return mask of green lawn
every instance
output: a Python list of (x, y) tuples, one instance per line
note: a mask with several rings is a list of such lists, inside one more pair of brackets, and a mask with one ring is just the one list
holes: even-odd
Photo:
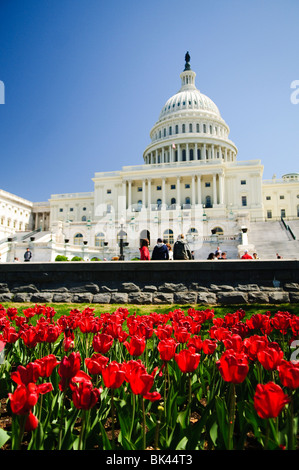
[[(84, 308), (89, 307), (94, 309), (95, 314), (108, 313), (113, 313), (118, 307), (127, 308), (130, 314), (136, 313), (141, 315), (155, 312), (163, 314), (176, 309), (183, 309), (187, 314), (188, 308), (194, 308), (197, 310), (205, 310), (209, 308), (214, 310), (216, 316), (223, 316), (228, 313), (232, 313), (239, 309), (243, 309), (246, 313), (246, 318), (250, 318), (254, 313), (264, 313), (269, 311), (273, 314), (279, 311), (286, 311), (299, 315), (299, 304), (263, 305), (250, 304), (242, 305), (220, 306), (194, 305), (178, 305), (174, 304), (168, 305), (143, 305), (121, 304), (86, 304), (82, 303), (78, 304), (54, 304), (50, 303), (46, 305), (54, 308), (57, 314), (55, 317), (56, 318), (62, 315), (67, 315), (71, 310), (76, 308), (82, 311)], [(23, 310), (30, 307), (34, 307), (34, 304), (30, 303), (7, 303), (9, 302), (0, 304), (6, 309), (12, 307), (17, 308), (20, 314)]]

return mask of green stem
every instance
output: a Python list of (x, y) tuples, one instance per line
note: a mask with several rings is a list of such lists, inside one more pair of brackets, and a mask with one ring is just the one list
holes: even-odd
[(112, 423), (112, 447), (114, 450), (115, 446), (115, 437), (114, 420), (114, 391), (115, 390), (111, 389), (111, 405)]
[(144, 399), (145, 398), (141, 397), (142, 403), (143, 422), (143, 450), (146, 450), (146, 423), (145, 412)]
[(63, 396), (61, 408), (60, 425), (59, 433), (58, 446), (58, 450), (61, 450), (62, 442), (62, 433), (63, 429), (64, 411), (65, 403), (66, 393), (66, 389), (63, 393)]
[(229, 396), (229, 421), (228, 442), (228, 450), (233, 450), (233, 434), (234, 430), (235, 412), (236, 401), (235, 394), (235, 385), (234, 383), (230, 383)]
[(294, 435), (294, 408), (293, 397), (292, 395), (291, 399), (288, 412), (288, 416), (289, 426), (288, 425), (289, 431), (288, 446), (288, 450), (295, 450)]

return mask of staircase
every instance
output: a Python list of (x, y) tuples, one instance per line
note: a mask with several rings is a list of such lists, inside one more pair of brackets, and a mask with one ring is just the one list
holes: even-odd
[[(265, 222), (251, 222), (248, 232), (248, 243), (254, 245), (259, 258), (262, 259), (276, 259), (276, 252), (284, 259), (299, 259), (299, 240), (293, 238), (290, 232), (285, 227), (281, 221), (269, 221)], [(299, 232), (299, 223), (297, 229)]]

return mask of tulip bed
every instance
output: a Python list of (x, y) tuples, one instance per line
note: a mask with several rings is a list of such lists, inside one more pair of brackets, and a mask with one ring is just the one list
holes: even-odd
[(73, 309), (59, 317), (53, 307), (37, 305), (23, 309), (21, 313), (15, 308), (0, 306), (0, 396), (9, 424), (0, 428), (0, 445), (3, 449), (56, 450), (138, 450), (149, 449), (186, 450), (297, 449), (299, 363), (296, 359), (296, 342), (299, 337), (299, 315), (285, 311), (256, 313), (248, 317), (242, 308), (219, 317), (213, 309), (177, 308), (166, 313), (153, 312), (143, 315), (132, 314), (124, 307), (116, 308), (114, 312), (94, 314), (94, 308)]

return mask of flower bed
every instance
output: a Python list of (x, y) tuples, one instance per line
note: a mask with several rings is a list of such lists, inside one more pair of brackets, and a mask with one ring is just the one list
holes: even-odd
[(132, 314), (125, 308), (118, 308), (112, 313), (95, 314), (93, 308), (73, 309), (59, 318), (53, 307), (37, 305), (18, 313), (18, 309), (0, 307), (1, 354), (0, 375), (1, 411), (0, 448), (9, 449), (52, 450), (72, 449), (133, 450), (151, 449), (184, 450), (217, 449), (297, 449), (297, 440), (299, 365), (294, 348), (299, 334), (299, 316), (284, 311), (257, 313), (246, 319), (246, 312), (240, 309), (218, 318), (214, 310), (176, 309), (167, 313)]

